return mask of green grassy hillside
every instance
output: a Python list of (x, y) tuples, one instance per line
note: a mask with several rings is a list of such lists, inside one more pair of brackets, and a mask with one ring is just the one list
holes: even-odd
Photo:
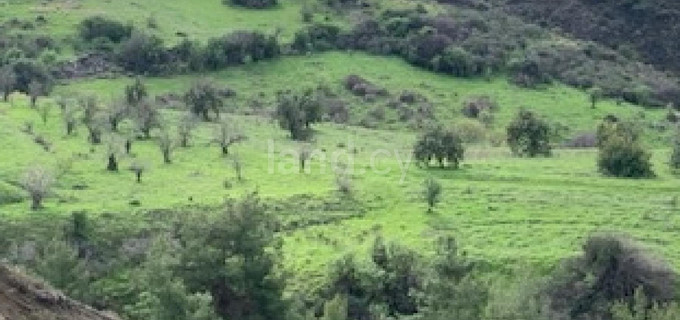
[[(237, 197), (253, 190), (283, 206), (276, 212), (285, 221), (308, 221), (303, 227), (291, 227), (284, 234), (285, 264), (294, 287), (312, 285), (322, 280), (326, 265), (345, 253), (366, 248), (378, 233), (413, 247), (428, 248), (437, 235), (454, 234), (471, 255), (487, 261), (496, 268), (505, 268), (517, 262), (546, 268), (575, 250), (586, 235), (597, 230), (625, 231), (679, 265), (675, 224), (679, 181), (666, 169), (667, 153), (665, 148), (654, 151), (653, 161), (658, 177), (650, 180), (627, 180), (604, 178), (596, 170), (596, 150), (558, 150), (554, 157), (545, 159), (520, 159), (512, 157), (506, 147), (491, 147), (484, 143), (470, 145), (461, 171), (422, 169), (407, 161), (416, 133), (405, 128), (390, 130), (326, 124), (316, 125), (313, 148), (325, 151), (325, 160), (313, 159), (310, 174), (299, 174), (294, 153), (301, 147), (267, 117), (241, 115), (247, 98), (261, 93), (270, 100), (275, 91), (324, 83), (342, 93), (341, 81), (346, 74), (357, 73), (393, 91), (416, 90), (426, 95), (435, 104), (437, 117), (450, 124), (459, 120), (462, 100), (469, 95), (486, 94), (496, 98), (500, 105), (495, 131), (500, 131), (520, 106), (534, 109), (550, 121), (563, 123), (576, 132), (592, 130), (604, 115), (612, 113), (654, 124), (666, 114), (607, 101), (590, 110), (586, 94), (560, 85), (541, 90), (520, 89), (501, 79), (468, 81), (437, 75), (411, 67), (399, 60), (359, 54), (331, 53), (309, 57), (286, 58), (205, 75), (237, 91), (237, 98), (233, 103), (236, 113), (229, 116), (249, 138), (232, 149), (230, 157), (222, 157), (217, 146), (210, 143), (217, 125), (202, 123), (190, 148), (176, 148), (172, 164), (164, 164), (155, 140), (134, 142), (132, 155), (123, 158), (119, 174), (106, 172), (106, 143), (93, 148), (86, 140), (86, 131), (82, 126), (75, 136), (66, 137), (58, 109), (54, 106), (46, 124), (20, 95), (0, 107), (0, 125), (6, 152), (0, 154), (0, 179), (16, 185), (24, 169), (31, 164), (44, 164), (56, 171), (71, 159), (71, 168), (58, 179), (56, 190), (40, 212), (30, 212), (28, 202), (0, 205), (4, 217), (14, 219), (35, 215), (63, 217), (74, 211), (135, 217), (148, 210), (177, 208), (194, 205), (217, 205), (226, 197)], [(56, 95), (97, 94), (103, 101), (120, 94), (131, 79), (82, 81), (57, 88)], [(342, 161), (353, 165), (353, 200), (347, 203), (336, 190), (332, 168), (335, 154)], [(424, 178), (437, 177), (444, 186), (442, 203), (433, 214), (428, 214), (421, 193)], [(185, 90), (197, 76), (146, 79), (152, 95)], [(46, 137), (52, 144), (51, 151), (46, 152), (20, 129), (28, 122), (33, 123), (35, 135)], [(143, 161), (148, 167), (141, 184), (136, 183), (132, 172), (126, 170), (133, 161)], [(168, 128), (173, 131), (180, 111), (167, 110), (162, 113)], [(232, 167), (233, 158), (241, 159), (245, 179), (239, 182)], [(323, 206), (337, 202), (349, 208), (324, 212)], [(362, 100), (352, 100), (352, 109), (366, 107)]]

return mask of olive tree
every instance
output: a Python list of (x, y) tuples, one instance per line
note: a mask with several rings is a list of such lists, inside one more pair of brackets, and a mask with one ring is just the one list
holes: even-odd
[(220, 146), (223, 157), (229, 154), (229, 149), (232, 145), (240, 142), (246, 139), (246, 136), (241, 133), (239, 129), (227, 121), (221, 121), (215, 133), (213, 141)]
[(415, 159), (422, 165), (429, 166), (433, 160), (437, 162), (441, 168), (448, 166), (457, 169), (464, 156), (465, 150), (461, 139), (455, 130), (445, 130), (440, 127), (436, 127), (425, 132), (417, 141), (413, 149)]
[(54, 179), (52, 174), (46, 169), (40, 166), (29, 167), (25, 172), (21, 180), (21, 185), (29, 194), (32, 200), (31, 207), (32, 210), (37, 210), (42, 208), (42, 203), (45, 197), (49, 196)]
[(171, 159), (172, 152), (174, 148), (174, 143), (170, 135), (166, 130), (162, 130), (160, 135), (158, 139), (158, 144), (161, 152), (163, 156), (164, 163), (169, 164), (172, 162)]

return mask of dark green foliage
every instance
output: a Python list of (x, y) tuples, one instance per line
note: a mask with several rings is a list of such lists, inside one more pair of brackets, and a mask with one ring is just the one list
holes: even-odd
[(92, 41), (99, 38), (103, 38), (114, 43), (119, 43), (125, 39), (130, 37), (132, 33), (132, 26), (123, 24), (117, 21), (100, 16), (95, 16), (85, 19), (80, 23), (79, 28), (80, 37), (87, 41)]
[(223, 3), (227, 4), (231, 4), (244, 7), (251, 8), (260, 9), (272, 7), (278, 5), (278, 0), (223, 0)]
[(550, 127), (545, 121), (537, 117), (533, 112), (526, 110), (520, 110), (516, 117), (507, 127), (507, 142), (514, 155), (532, 157), (540, 156), (551, 156), (551, 148), (549, 139), (550, 133)]
[(330, 24), (320, 23), (316, 23), (297, 32), (296, 33), (291, 47), (301, 54), (310, 51), (324, 51), (334, 49), (338, 47), (338, 42), (341, 30), (338, 26)]
[(171, 60), (163, 45), (162, 40), (158, 37), (140, 32), (134, 32), (131, 37), (120, 44), (117, 53), (117, 60), (124, 69), (140, 74), (160, 74), (172, 71)]
[(549, 284), (548, 291), (551, 301), (551, 307), (554, 311), (568, 315), (572, 319), (608, 319), (611, 305), (616, 302), (623, 301), (629, 305), (633, 305), (636, 290), (641, 289), (649, 301), (657, 303), (671, 301), (675, 296), (676, 275), (672, 268), (665, 263), (652, 257), (641, 248), (633, 243), (628, 239), (620, 236), (608, 234), (590, 236), (584, 245), (582, 254), (576, 257), (565, 260), (560, 268), (555, 271)]
[(2, 92), (3, 101), (7, 102), (9, 96), (15, 88), (16, 82), (16, 74), (11, 66), (3, 66), (0, 70), (0, 92)]
[(367, 269), (357, 264), (350, 255), (337, 262), (331, 273), (331, 278), (329, 286), (326, 290), (326, 295), (331, 299), (337, 296), (347, 297), (347, 319), (357, 320), (372, 319), (380, 315), (375, 310), (382, 310), (383, 314), (388, 316), (413, 315), (418, 311), (418, 306), (416, 294), (422, 287), (422, 275), (419, 266), (419, 258), (416, 253), (393, 243), (385, 244), (382, 238), (378, 237), (375, 241), (371, 256), (371, 268)]
[(15, 62), (11, 65), (11, 67), (14, 73), (14, 85), (13, 89), (20, 92), (28, 94), (31, 93), (31, 83), (34, 86), (41, 85), (41, 94), (46, 95), (51, 91), (52, 85), (52, 78), (47, 69), (42, 63), (33, 60), (23, 59)]
[(184, 243), (181, 264), (181, 275), (190, 291), (206, 291), (212, 294), (216, 309), (225, 319), (279, 319), (284, 312), (285, 305), (282, 299), (283, 282), (273, 271), (280, 258), (274, 233), (276, 226), (275, 220), (264, 209), (256, 195), (251, 195), (239, 202), (230, 201), (224, 210), (211, 217), (202, 217), (191, 221), (182, 229), (180, 242)]
[(276, 116), (282, 129), (289, 131), (291, 138), (295, 140), (304, 140), (308, 138), (311, 133), (311, 124), (320, 121), (324, 113), (317, 93), (313, 90), (307, 90), (301, 94), (294, 93), (290, 91), (280, 92), (277, 93), (277, 101)]
[(462, 255), (454, 238), (448, 237), (439, 239), (435, 258), (432, 264), (432, 272), (426, 283), (423, 294), (424, 298), (419, 315), (424, 319), (433, 320), (445, 320), (449, 319), (470, 320), (481, 319), (484, 308), (487, 304), (488, 290), (484, 284), (473, 276), (474, 264)]
[(422, 165), (429, 166), (432, 161), (436, 161), (440, 167), (450, 167), (456, 170), (460, 163), (464, 158), (465, 151), (462, 140), (454, 130), (445, 130), (441, 127), (437, 127), (429, 130), (420, 136), (413, 149), (415, 159)]
[(654, 176), (650, 160), (651, 156), (642, 146), (639, 140), (639, 131), (630, 123), (621, 121), (613, 117), (608, 117), (599, 125), (597, 134), (599, 151), (598, 166), (601, 172), (606, 175), (630, 178), (642, 178)]
[(266, 35), (259, 32), (241, 31), (237, 31), (223, 37), (211, 39), (205, 47), (200, 53), (201, 57), (200, 68), (210, 70), (217, 70), (225, 67), (274, 58), (280, 54), (280, 49), (276, 35)]

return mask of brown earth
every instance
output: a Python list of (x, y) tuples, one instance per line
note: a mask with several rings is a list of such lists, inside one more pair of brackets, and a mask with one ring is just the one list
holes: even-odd
[(39, 281), (30, 278), (17, 269), (0, 264), (0, 320), (120, 320), (115, 314), (98, 311), (92, 308), (67, 297), (60, 292)]

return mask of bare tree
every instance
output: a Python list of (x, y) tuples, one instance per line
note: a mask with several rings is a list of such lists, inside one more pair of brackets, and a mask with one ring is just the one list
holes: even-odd
[(147, 170), (147, 166), (142, 162), (140, 161), (136, 161), (130, 166), (130, 170), (136, 175), (136, 179), (137, 183), (141, 183), (143, 181), (141, 181), (143, 173)]
[(67, 135), (71, 135), (75, 130), (77, 124), (76, 115), (76, 110), (74, 107), (66, 105), (62, 110), (62, 119), (64, 123)]
[(196, 121), (195, 117), (191, 114), (186, 114), (180, 121), (177, 128), (178, 132), (179, 139), (179, 143), (181, 147), (185, 148), (189, 146), (191, 139), (193, 135), (193, 131), (196, 126)]
[(150, 102), (145, 100), (138, 104), (133, 112), (133, 119), (136, 125), (138, 130), (142, 133), (145, 139), (149, 139), (151, 130), (158, 127), (160, 125), (158, 108)]
[(232, 160), (232, 168), (233, 168), (238, 180), (241, 181), (243, 180), (243, 163), (239, 156), (234, 156)]
[(81, 97), (79, 100), (79, 104), (82, 110), (82, 121), (88, 130), (89, 134), (89, 141), (93, 144), (97, 144), (101, 143), (102, 125), (102, 116), (98, 104), (96, 97), (92, 96), (88, 96), (86, 97)]
[(121, 145), (120, 140), (116, 135), (112, 135), (107, 143), (107, 171), (118, 172), (118, 157), (121, 152)]
[(307, 162), (311, 156), (311, 151), (309, 146), (302, 144), (300, 148), (298, 154), (300, 170), (301, 173), (305, 171)]
[(242, 141), (246, 139), (246, 136), (241, 133), (236, 127), (232, 125), (227, 121), (222, 121), (216, 131), (214, 141), (216, 143), (220, 146), (223, 155), (225, 156), (229, 154), (229, 148), (234, 144)]
[(45, 197), (49, 196), (54, 179), (51, 173), (43, 167), (39, 166), (35, 166), (27, 169), (24, 174), (21, 180), (21, 185), (29, 194), (32, 200), (31, 209), (36, 210), (42, 208), (42, 203)]
[(158, 144), (163, 156), (164, 162), (164, 163), (169, 164), (171, 163), (171, 158), (172, 152), (174, 148), (174, 143), (170, 135), (167, 131), (163, 130), (162, 130), (161, 134), (158, 140)]
[(106, 111), (107, 118), (110, 129), (114, 132), (118, 132), (118, 127), (120, 123), (127, 117), (128, 113), (128, 106), (124, 101), (120, 100), (116, 100), (111, 103)]
[(45, 88), (43, 84), (39, 82), (35, 81), (31, 81), (28, 86), (28, 92), (30, 97), (31, 107), (34, 108), (36, 107), (38, 98), (39, 97), (45, 94)]

